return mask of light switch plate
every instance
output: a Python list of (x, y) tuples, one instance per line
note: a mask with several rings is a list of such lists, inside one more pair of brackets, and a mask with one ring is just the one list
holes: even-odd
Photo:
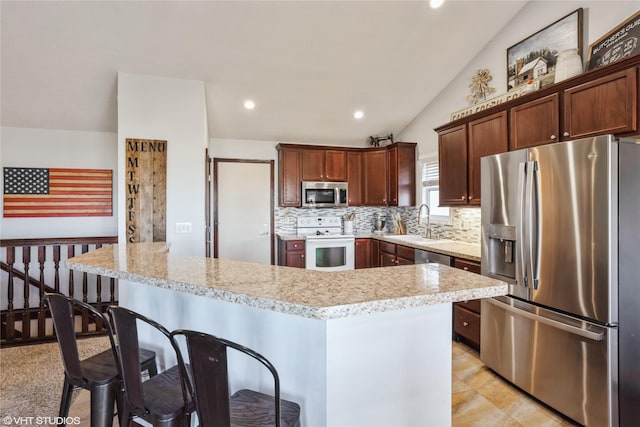
[(192, 231), (192, 224), (188, 222), (186, 223), (176, 223), (176, 233), (191, 233)]

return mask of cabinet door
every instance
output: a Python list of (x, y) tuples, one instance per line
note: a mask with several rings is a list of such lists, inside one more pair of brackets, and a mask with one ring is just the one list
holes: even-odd
[(326, 150), (324, 153), (324, 180), (331, 181), (347, 181), (346, 162), (346, 151), (342, 150)]
[(403, 207), (416, 205), (416, 143), (398, 143), (397, 154), (397, 171), (394, 177), (397, 199), (396, 206)]
[(318, 149), (302, 149), (302, 181), (324, 181), (324, 150)]
[(454, 303), (453, 310), (454, 333), (470, 341), (470, 343), (479, 348), (480, 344), (480, 316)]
[(388, 192), (388, 196), (387, 201), (389, 206), (398, 206), (398, 147), (396, 146), (391, 148), (387, 152), (387, 163), (388, 185), (387, 184)]
[(306, 267), (305, 259), (305, 255), (304, 251), (297, 251), (293, 252), (287, 252), (286, 257), (286, 265), (290, 267), (302, 268)]
[(390, 254), (386, 252), (380, 252), (379, 255), (379, 264), (381, 267), (396, 266), (396, 256), (392, 254)]
[(637, 122), (638, 118), (637, 108), (638, 100), (638, 69), (634, 67), (620, 72), (615, 73), (569, 89), (564, 91), (564, 110), (563, 139), (566, 140), (610, 133), (619, 134), (634, 132), (638, 130)]
[(348, 193), (348, 202), (349, 206), (359, 206), (363, 204), (362, 195), (362, 152), (350, 151), (347, 154), (347, 171)]
[(559, 135), (559, 95), (555, 92), (554, 94), (519, 105), (510, 110), (510, 149), (514, 150), (546, 144), (558, 141)]
[(363, 151), (363, 180), (364, 200), (362, 204), (372, 206), (384, 206), (387, 202), (387, 156), (386, 149)]
[(464, 124), (454, 128), (448, 129), (439, 133), (439, 142), (438, 146), (439, 152), (439, 188), (440, 206), (446, 206), (467, 205), (467, 126)]
[(355, 269), (368, 268), (372, 267), (372, 244), (371, 239), (365, 239), (355, 239)]
[(471, 205), (480, 205), (480, 195), (481, 191), (480, 180), (480, 159), (481, 157), (508, 151), (508, 139), (507, 116), (506, 110), (474, 121), (469, 123), (468, 147), (469, 151), (468, 177), (469, 181), (468, 186), (468, 203)]
[(291, 207), (301, 207), (301, 151), (298, 149), (287, 149), (280, 149), (278, 153), (279, 183), (279, 202), (280, 206)]

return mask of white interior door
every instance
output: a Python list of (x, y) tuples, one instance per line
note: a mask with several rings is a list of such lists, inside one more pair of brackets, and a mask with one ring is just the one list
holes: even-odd
[(273, 217), (272, 213), (273, 203), (273, 162), (233, 161), (224, 161), (224, 159), (214, 159), (215, 192), (214, 209), (214, 233), (214, 256), (221, 259), (228, 259), (268, 264), (272, 263), (273, 231)]

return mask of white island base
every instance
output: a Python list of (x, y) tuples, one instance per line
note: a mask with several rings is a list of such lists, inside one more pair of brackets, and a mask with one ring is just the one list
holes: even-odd
[[(137, 283), (120, 280), (120, 305), (150, 317), (161, 323), (170, 330), (181, 328), (192, 329), (217, 335), (237, 342), (260, 352), (276, 366), (281, 380), (282, 398), (297, 402), (301, 407), (301, 426), (353, 427), (392, 426), (451, 426), (451, 303), (433, 305), (331, 319), (316, 319), (288, 314)], [(230, 358), (232, 390), (249, 387), (268, 392), (272, 391), (271, 381), (260, 364), (239, 358)]]

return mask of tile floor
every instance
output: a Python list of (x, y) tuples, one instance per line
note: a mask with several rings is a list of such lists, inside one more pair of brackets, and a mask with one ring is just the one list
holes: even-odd
[[(478, 352), (463, 344), (454, 341), (452, 355), (452, 427), (567, 427), (576, 425), (542, 404), (531, 398), (492, 372), (480, 361)], [(82, 391), (71, 407), (70, 416), (79, 416), (88, 426), (89, 414), (89, 392)]]
[(567, 427), (576, 425), (556, 412), (530, 397), (491, 371), (480, 361), (478, 352), (461, 343), (454, 342), (452, 354), (452, 426), (457, 427), (465, 427), (469, 426), (480, 427), (553, 427), (558, 426)]

